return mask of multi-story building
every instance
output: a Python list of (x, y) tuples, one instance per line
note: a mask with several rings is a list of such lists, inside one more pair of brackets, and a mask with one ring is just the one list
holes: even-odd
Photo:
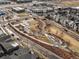
[(0, 0), (0, 4), (10, 4), (10, 0)]

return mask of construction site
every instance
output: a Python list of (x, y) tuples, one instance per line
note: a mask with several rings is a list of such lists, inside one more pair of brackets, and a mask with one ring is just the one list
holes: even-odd
[(72, 0), (40, 0), (3, 0), (5, 1), (0, 0), (0, 59), (79, 59), (79, 1), (77, 0), (76, 1)]

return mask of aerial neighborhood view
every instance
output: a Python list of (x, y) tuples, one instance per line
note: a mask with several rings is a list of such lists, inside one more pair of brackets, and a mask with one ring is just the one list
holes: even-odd
[(79, 0), (0, 0), (0, 59), (79, 59)]

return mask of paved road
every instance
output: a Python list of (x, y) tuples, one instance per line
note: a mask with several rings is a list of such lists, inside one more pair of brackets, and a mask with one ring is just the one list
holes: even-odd
[(12, 4), (0, 5), (0, 8), (12, 7), (19, 6), (23, 6), (24, 7), (25, 6), (26, 7), (32, 4), (30, 3), (24, 3), (22, 4)]

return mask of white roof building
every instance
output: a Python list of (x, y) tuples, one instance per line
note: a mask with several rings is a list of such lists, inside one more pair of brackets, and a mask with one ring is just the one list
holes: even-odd
[(22, 10), (24, 10), (24, 8), (18, 7), (13, 7), (13, 9), (17, 11)]

